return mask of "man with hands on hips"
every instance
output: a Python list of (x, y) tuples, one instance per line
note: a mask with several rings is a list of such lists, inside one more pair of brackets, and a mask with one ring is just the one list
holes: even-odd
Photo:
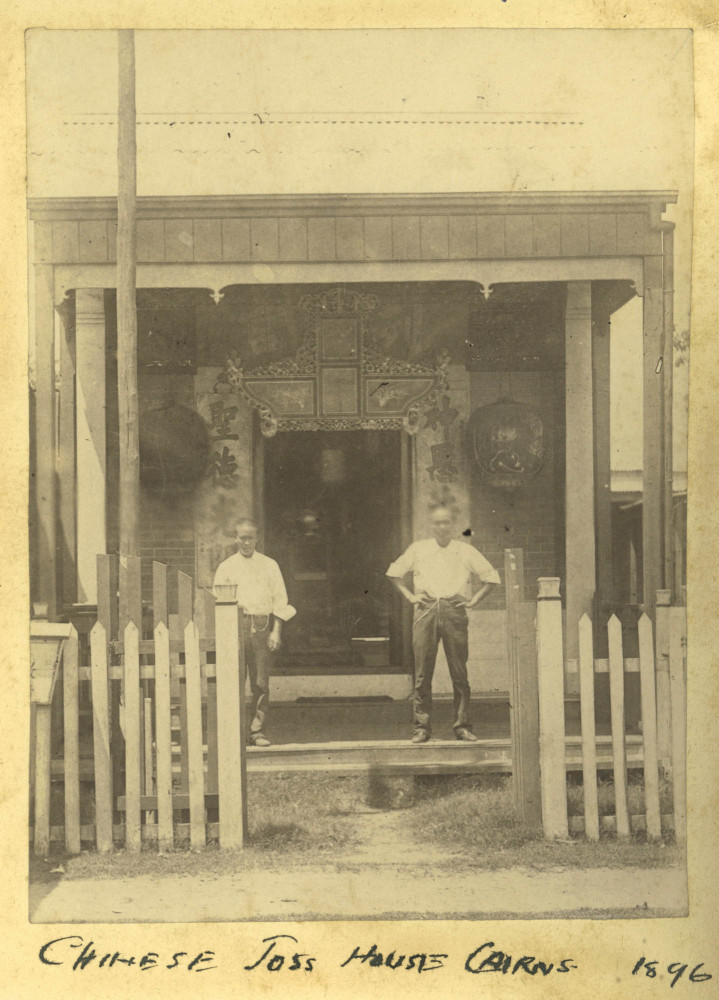
[[(415, 664), (415, 679), (413, 697), (414, 734), (412, 742), (425, 743), (431, 736), (432, 682), (438, 646), (441, 638), (453, 686), (455, 719), (454, 728), (456, 739), (474, 742), (478, 740), (472, 731), (470, 716), (470, 690), (467, 672), (468, 644), (467, 610), (476, 607), (500, 581), (498, 573), (475, 547), (454, 538), (454, 516), (447, 506), (439, 505), (432, 512), (430, 519), (433, 537), (414, 542), (389, 568), (386, 573), (395, 587), (414, 607), (412, 638)], [(413, 590), (406, 585), (405, 577), (412, 574)], [(480, 585), (466, 596), (474, 578)]]

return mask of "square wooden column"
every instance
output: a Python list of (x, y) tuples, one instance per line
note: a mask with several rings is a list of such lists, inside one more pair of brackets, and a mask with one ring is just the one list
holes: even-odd
[(601, 283), (592, 287), (593, 373), (594, 463), (595, 489), (596, 566), (596, 601), (597, 611), (612, 600), (613, 593), (613, 539), (612, 535), (610, 433), (610, 340), (611, 314), (616, 303), (612, 301), (614, 287)]
[(74, 309), (70, 300), (65, 300), (56, 310), (55, 337), (59, 347), (57, 358), (59, 362), (59, 397), (57, 409), (58, 471), (57, 480), (59, 572), (62, 583), (59, 591), (64, 605), (77, 603), (77, 581), (76, 558), (77, 546), (76, 523), (76, 437)]
[(567, 298), (565, 328), (566, 387), (565, 392), (566, 418), (566, 566), (565, 577), (566, 599), (566, 656), (570, 659), (578, 659), (578, 622), (584, 613), (592, 615), (596, 573), (594, 477), (594, 446), (591, 281), (567, 282)]
[(661, 256), (647, 256), (644, 266), (643, 329), (643, 500), (642, 523), (643, 577), (643, 603), (651, 614), (655, 605), (657, 590), (664, 587), (664, 507), (665, 459), (664, 366), (672, 363), (671, 347), (665, 359), (663, 265)]
[(58, 561), (57, 538), (55, 379), (54, 343), (55, 333), (54, 277), (52, 264), (34, 267), (35, 399), (35, 463), (31, 473), (34, 479), (34, 495), (37, 531), (37, 585), (33, 600), (47, 605), (49, 620), (56, 620), (58, 613)]
[(76, 289), (76, 452), (77, 474), (77, 566), (79, 603), (97, 604), (97, 582), (96, 575), (97, 555), (106, 552), (106, 386), (105, 371), (106, 339), (103, 289)]
[(666, 221), (662, 227), (663, 273), (663, 341), (662, 390), (664, 433), (664, 454), (663, 458), (664, 478), (663, 488), (664, 534), (664, 572), (663, 587), (670, 590), (670, 597), (678, 603), (680, 584), (675, 578), (675, 517), (673, 491), (673, 417), (674, 319), (674, 225)]

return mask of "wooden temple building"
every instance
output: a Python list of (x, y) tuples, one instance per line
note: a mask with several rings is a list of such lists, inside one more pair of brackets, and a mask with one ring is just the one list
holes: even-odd
[[(138, 400), (140, 427), (140, 554), (143, 559), (143, 600), (152, 601), (152, 560), (189, 574), (199, 587), (210, 587), (217, 564), (231, 551), (233, 519), (249, 513), (261, 524), (261, 549), (279, 560), (298, 617), (289, 625), (273, 688), (274, 699), (407, 697), (412, 669), (407, 617), (384, 577), (387, 565), (409, 542), (426, 534), (429, 504), (440, 499), (455, 505), (460, 531), (504, 574), (504, 550), (522, 549), (526, 600), (535, 599), (538, 577), (559, 577), (567, 623), (565, 658), (577, 660), (576, 624), (585, 611), (603, 622), (622, 600), (616, 589), (609, 436), (609, 331), (612, 314), (635, 295), (643, 301), (643, 465), (640, 524), (641, 556), (633, 601), (651, 611), (658, 589), (677, 593), (672, 478), (673, 225), (662, 218), (672, 191), (621, 191), (592, 193), (193, 197), (138, 198), (137, 207)], [(116, 346), (116, 198), (31, 199), (31, 305), (35, 358), (32, 396), (32, 597), (55, 621), (92, 614), (97, 603), (96, 555), (118, 551), (119, 435)], [(508, 689), (505, 594), (501, 587), (470, 618), (470, 679), (474, 694), (495, 695)], [(437, 671), (439, 690), (451, 691), (445, 671)]]

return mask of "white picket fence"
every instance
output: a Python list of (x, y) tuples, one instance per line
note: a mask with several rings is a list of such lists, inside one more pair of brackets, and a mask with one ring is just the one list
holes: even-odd
[[(645, 612), (638, 621), (639, 659), (624, 659), (622, 625), (614, 614), (607, 623), (608, 659), (594, 659), (594, 625), (587, 614), (578, 622), (579, 656), (578, 660), (583, 784), (583, 824), (569, 824), (565, 767), (565, 665), (562, 636), (562, 611), (559, 595), (559, 579), (541, 579), (537, 611), (537, 649), (539, 700), (539, 746), (541, 785), (542, 823), (545, 837), (562, 840), (581, 829), (589, 840), (598, 840), (601, 829), (614, 829), (619, 839), (627, 839), (635, 829), (646, 829), (647, 839), (658, 840), (671, 828), (678, 843), (686, 840), (686, 608), (668, 606), (662, 591), (656, 608), (656, 648), (654, 623)], [(643, 753), (643, 814), (630, 816), (628, 804), (627, 745), (625, 719), (625, 672), (639, 672)], [(606, 672), (609, 676), (614, 816), (600, 817), (595, 716), (597, 674)], [(660, 808), (660, 780), (670, 783), (672, 795), (672, 812), (662, 816)]]
[[(72, 627), (62, 655), (62, 690), (55, 693), (62, 709), (64, 826), (51, 828), (51, 705), (36, 706), (36, 718), (44, 719), (42, 727), (36, 724), (33, 751), (34, 826), (32, 831), (35, 854), (46, 855), (51, 841), (62, 840), (68, 853), (79, 853), (82, 842), (93, 841), (99, 852), (109, 852), (119, 840), (129, 851), (140, 851), (144, 840), (158, 841), (160, 848), (171, 848), (178, 838), (189, 837), (192, 849), (205, 847), (208, 836), (217, 836), (222, 847), (238, 847), (244, 843), (247, 833), (244, 686), (242, 611), (235, 599), (216, 601), (210, 593), (194, 587), (186, 574), (178, 574), (178, 614), (168, 614), (166, 567), (153, 564), (153, 638), (143, 637), (139, 559), (129, 559), (118, 579), (116, 558), (99, 557), (99, 617), (89, 633), (89, 664), (80, 664), (78, 632)], [(91, 703), (93, 822), (81, 825), (81, 695), (83, 688)], [(178, 716), (180, 761), (173, 767), (172, 721), (173, 703)], [(207, 795), (221, 803), (217, 822), (207, 823)], [(189, 824), (176, 822), (177, 812), (189, 813)], [(124, 822), (115, 822), (117, 811), (124, 813)]]
[[(98, 618), (89, 634), (88, 658), (81, 663), (81, 645), (74, 627), (65, 643), (61, 677), (54, 704), (36, 705), (33, 762), (34, 850), (44, 856), (52, 841), (62, 841), (70, 854), (90, 840), (103, 853), (119, 842), (137, 852), (148, 839), (167, 849), (185, 837), (196, 850), (215, 837), (226, 847), (242, 846), (247, 832), (245, 727), (241, 612), (235, 601), (218, 601), (184, 574), (178, 574), (176, 613), (169, 613), (166, 567), (154, 563), (151, 619), (143, 621), (139, 559), (118, 568), (116, 557), (98, 557)], [(638, 622), (638, 658), (624, 657), (621, 622), (613, 616), (607, 624), (608, 658), (595, 659), (592, 621), (585, 615), (578, 624), (579, 659), (565, 663), (559, 579), (541, 579), (538, 600), (517, 606), (508, 634), (515, 636), (512, 747), (515, 789), (520, 807), (533, 803), (546, 838), (563, 839), (582, 830), (591, 841), (610, 828), (622, 840), (641, 828), (655, 841), (672, 828), (679, 843), (686, 839), (686, 613), (683, 607), (668, 607), (668, 595), (660, 591), (655, 625), (646, 613)], [(567, 767), (576, 763), (577, 737), (566, 738), (565, 719), (567, 667), (579, 674), (584, 817), (568, 816)], [(624, 686), (626, 673), (639, 674), (642, 736), (629, 740), (632, 767), (643, 771), (643, 813), (632, 816), (629, 808)], [(600, 815), (599, 784), (607, 769), (606, 757), (598, 762), (597, 749), (607, 736), (597, 736), (595, 722), (597, 677), (609, 676), (614, 815)], [(64, 817), (62, 827), (50, 827), (52, 737), (62, 732)], [(82, 704), (90, 706), (92, 725), (91, 775), (81, 773)], [(86, 788), (92, 779), (92, 819), (81, 824), (81, 784)], [(660, 796), (662, 781), (671, 785), (672, 812), (661, 815)], [(62, 713), (53, 729), (51, 713), (59, 704)]]

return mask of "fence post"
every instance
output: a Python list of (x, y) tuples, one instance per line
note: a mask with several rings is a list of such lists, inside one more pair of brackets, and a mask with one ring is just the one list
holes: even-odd
[(537, 608), (537, 656), (540, 734), (539, 739), (543, 828), (545, 837), (552, 839), (568, 839), (567, 799), (566, 788), (563, 637), (562, 632), (562, 610), (558, 578), (538, 578), (539, 589)]
[(671, 592), (667, 590), (658, 590), (656, 594), (656, 704), (657, 726), (657, 749), (659, 765), (664, 773), (668, 773), (670, 769), (671, 755), (672, 726), (669, 659), (670, 605)]
[(240, 627), (242, 616), (238, 609), (234, 586), (217, 587), (217, 598), (215, 606), (216, 636), (216, 673), (217, 695), (219, 823), (220, 847), (242, 847), (245, 841), (247, 826), (246, 775), (244, 697), (245, 674), (244, 649)]
[(39, 703), (35, 705), (35, 747), (34, 854), (46, 857), (49, 851), (50, 839), (51, 762), (51, 705)]
[(536, 660), (535, 610), (534, 603), (524, 603), (524, 586), (523, 553), (521, 549), (505, 549), (505, 589), (506, 593), (508, 653), (510, 672), (510, 714), (514, 800), (525, 825), (537, 827), (541, 825), (541, 788), (539, 764), (539, 717)]
[(68, 854), (79, 854), (81, 849), (80, 811), (79, 755), (78, 669), (78, 634), (73, 626), (63, 652), (63, 698), (65, 785), (64, 791), (65, 807), (65, 846)]
[(656, 698), (655, 683), (654, 654), (652, 623), (647, 614), (642, 614), (638, 624), (640, 665), (640, 691), (642, 710), (645, 807), (648, 840), (657, 840), (661, 839), (661, 830), (657, 746)]
[(108, 636), (103, 625), (98, 621), (90, 632), (91, 652), (91, 669), (95, 792), (95, 813), (96, 841), (98, 852), (103, 853), (113, 851), (113, 789), (111, 763), (110, 723), (108, 677)]

